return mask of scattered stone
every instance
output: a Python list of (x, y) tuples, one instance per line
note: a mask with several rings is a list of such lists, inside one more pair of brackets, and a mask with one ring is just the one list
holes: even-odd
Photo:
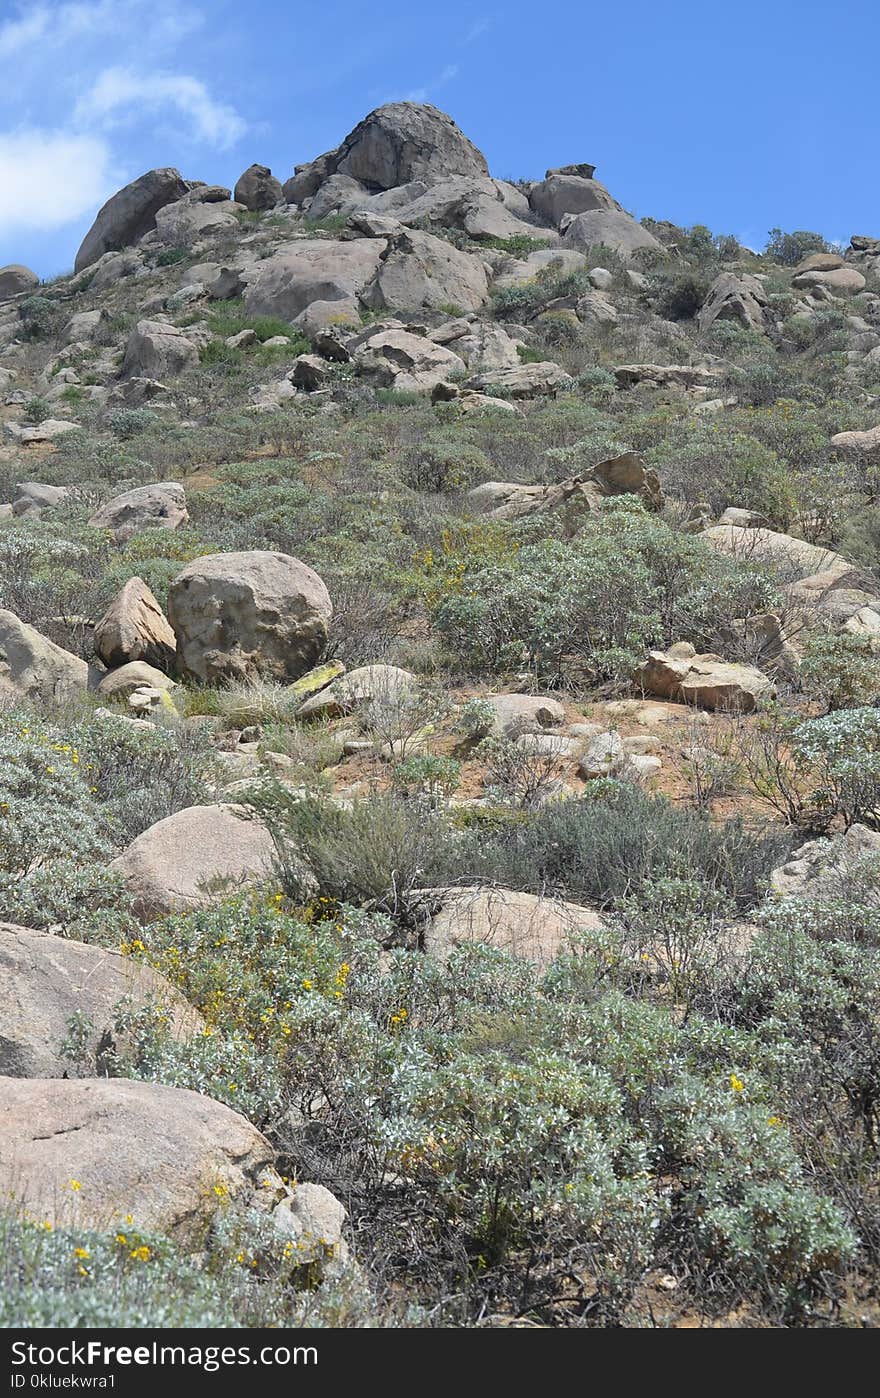
[(247, 808), (231, 804), (187, 807), (149, 827), (109, 867), (122, 876), (134, 901), (135, 914), (144, 923), (175, 911), (187, 911), (211, 904), (271, 877), (276, 846), (264, 824), (248, 817)]
[(177, 482), (160, 482), (130, 490), (112, 499), (99, 509), (89, 520), (90, 527), (109, 530), (116, 544), (125, 543), (135, 535), (148, 529), (176, 529), (189, 521), (184, 488)]
[(829, 838), (812, 840), (801, 846), (786, 863), (774, 870), (770, 877), (770, 892), (780, 898), (825, 899), (833, 900), (850, 897), (851, 889), (868, 875), (875, 877), (880, 865), (880, 834), (856, 822), (844, 834)]
[(634, 674), (633, 683), (648, 693), (694, 705), (705, 709), (750, 712), (762, 701), (772, 698), (775, 694), (775, 688), (771, 680), (759, 670), (749, 665), (727, 663), (715, 654), (698, 654), (690, 643), (681, 642), (671, 646), (667, 652), (651, 651), (647, 660)]

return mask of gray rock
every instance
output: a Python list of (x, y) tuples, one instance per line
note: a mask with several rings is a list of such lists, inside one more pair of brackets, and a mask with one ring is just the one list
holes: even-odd
[(46, 703), (62, 703), (85, 691), (89, 685), (89, 668), (85, 661), (56, 645), (9, 611), (0, 610), (0, 696), (12, 704), (24, 699), (39, 700)]
[(249, 819), (246, 807), (229, 804), (187, 807), (149, 827), (108, 867), (122, 877), (134, 901), (134, 910), (140, 921), (149, 921), (175, 911), (186, 911), (206, 906), (271, 877), (275, 848), (268, 830), (257, 820)]
[(251, 318), (262, 315), (275, 316), (293, 323), (314, 301), (351, 303), (356, 300), (375, 276), (385, 247), (383, 240), (361, 239), (345, 242), (322, 239), (304, 239), (288, 245), (258, 264), (246, 287), (244, 298), (246, 314)]
[(123, 377), (159, 380), (176, 377), (199, 363), (199, 353), (195, 344), (177, 327), (166, 322), (146, 319), (139, 321), (130, 335), (126, 347), (122, 370)]
[(488, 300), (488, 283), (484, 266), (478, 258), (462, 252), (446, 241), (416, 230), (408, 230), (391, 241), (386, 254), (378, 267), (375, 279), (363, 295), (364, 302), (374, 309), (441, 309), (451, 305), (466, 311), (477, 311)]
[(187, 186), (177, 170), (166, 168), (149, 171), (119, 191), (102, 207), (79, 249), (75, 261), (75, 270), (78, 272), (96, 262), (107, 252), (120, 250), (130, 246), (156, 227), (156, 216), (160, 209), (182, 198), (187, 193)]
[(157, 600), (141, 577), (132, 577), (124, 585), (95, 627), (94, 640), (96, 654), (109, 667), (123, 666), (133, 661), (144, 661), (160, 670), (167, 670), (173, 664), (176, 652), (176, 637)]
[(283, 193), (281, 183), (273, 176), (270, 168), (259, 164), (252, 164), (239, 178), (235, 185), (234, 196), (235, 201), (252, 211), (264, 211), (272, 209), (275, 205), (283, 201)]
[(89, 520), (90, 527), (110, 530), (116, 543), (124, 543), (136, 534), (147, 529), (175, 529), (186, 523), (189, 518), (183, 486), (175, 482), (162, 482), (138, 487), (113, 498), (98, 510)]
[(620, 257), (627, 259), (637, 250), (643, 248), (659, 249), (661, 245), (653, 235), (621, 209), (593, 209), (576, 215), (564, 229), (563, 240), (565, 246), (587, 250), (601, 245), (616, 251)]
[(192, 561), (177, 575), (168, 595), (168, 617), (178, 641), (177, 662), (181, 672), (204, 682), (258, 675), (277, 680), (296, 680), (315, 664), (326, 642), (333, 607), (323, 581), (305, 564), (285, 554), (256, 550), (247, 552), (209, 555)]
[[(161, 974), (118, 953), (46, 933), (2, 923), (0, 927), (0, 992), (4, 1007), (0, 1039), (0, 1073), (8, 1077), (43, 1078), (84, 1075), (109, 1070), (108, 1055), (125, 1044), (125, 1035), (113, 1027), (123, 999), (135, 1011), (154, 1005), (166, 1014), (169, 1031), (179, 1039), (201, 1030), (204, 1021)], [(85, 1016), (90, 1025), (85, 1046), (87, 1064), (78, 1062), (76, 1069), (60, 1050), (70, 1031), (70, 1022), (76, 1013)]]
[(0, 302), (33, 290), (39, 286), (39, 277), (27, 267), (15, 263), (0, 267)]

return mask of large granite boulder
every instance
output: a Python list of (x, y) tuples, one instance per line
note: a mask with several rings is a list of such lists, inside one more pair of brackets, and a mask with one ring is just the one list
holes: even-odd
[(275, 851), (273, 840), (265, 826), (256, 819), (249, 819), (246, 808), (232, 804), (189, 807), (170, 815), (142, 832), (109, 867), (123, 878), (133, 898), (136, 915), (145, 922), (175, 911), (189, 911), (223, 899), (271, 876)]
[(85, 691), (89, 687), (90, 673), (86, 662), (55, 644), (7, 610), (0, 610), (0, 699), (13, 704), (23, 699), (38, 700), (47, 704), (62, 703)]
[(464, 376), (465, 362), (453, 351), (423, 336), (415, 335), (401, 329), (380, 330), (360, 344), (353, 356), (357, 374), (379, 387), (392, 387), (400, 390), (427, 391), (454, 375)]
[(714, 281), (703, 305), (697, 316), (697, 324), (701, 330), (706, 330), (717, 320), (733, 319), (744, 327), (765, 334), (770, 324), (766, 293), (761, 282), (751, 275), (723, 272)]
[(326, 643), (333, 607), (322, 579), (299, 559), (280, 553), (256, 550), (246, 552), (210, 555), (193, 560), (177, 575), (168, 595), (168, 618), (177, 637), (177, 663), (181, 673), (205, 682), (259, 675), (282, 681), (296, 680), (315, 664)]
[(437, 181), (451, 175), (487, 176), (488, 168), (484, 157), (463, 134), (451, 118), (432, 105), (409, 102), (393, 102), (375, 109), (353, 129), (338, 148), (305, 165), (297, 167), (295, 175), (284, 185), (284, 196), (290, 202), (299, 203), (314, 196), (325, 180), (337, 173), (360, 182), (369, 192), (374, 193), (421, 179)]
[(425, 902), (427, 915), (422, 936), (425, 949), (432, 956), (446, 958), (457, 946), (475, 944), (487, 945), (533, 963), (542, 969), (550, 965), (560, 953), (575, 945), (579, 934), (602, 929), (602, 920), (595, 910), (564, 901), (501, 888), (473, 887), (450, 887), (426, 891)]
[[(4, 1007), (0, 1035), (0, 1074), (12, 1077), (53, 1077), (107, 1072), (112, 1066), (112, 1053), (124, 1047), (125, 1034), (116, 1027), (120, 1010), (137, 1012), (154, 1005), (163, 1015), (167, 1028), (176, 1037), (185, 1037), (202, 1029), (203, 1019), (162, 975), (122, 954), (43, 932), (4, 923), (0, 925), (0, 992)], [(89, 1026), (84, 1045), (85, 1055), (75, 1065), (60, 1052), (74, 1016), (85, 1016)]]
[(6, 1077), (0, 1085), (0, 1190), (4, 1199), (14, 1198), (33, 1218), (52, 1225), (149, 1233), (162, 1232), (195, 1243), (221, 1202), (232, 1197), (247, 1205), (257, 1196), (264, 1177), (273, 1175), (274, 1152), (267, 1139), (248, 1120), (221, 1103), (193, 1091), (120, 1078), (67, 1080)]
[(593, 247), (602, 246), (612, 249), (623, 259), (629, 259), (639, 248), (660, 249), (661, 245), (655, 236), (623, 210), (618, 207), (588, 210), (573, 217), (570, 222), (564, 225), (563, 242), (565, 246), (586, 250)]
[(284, 199), (281, 183), (273, 176), (270, 168), (256, 163), (246, 169), (236, 183), (234, 191), (234, 200), (249, 210), (257, 212), (270, 210)]
[(199, 364), (199, 352), (197, 346), (187, 337), (182, 329), (167, 322), (144, 319), (138, 322), (128, 339), (123, 360), (122, 373), (124, 377), (162, 381), (166, 378), (174, 378)]
[(382, 239), (357, 239), (346, 242), (318, 238), (299, 240), (285, 246), (258, 264), (248, 278), (244, 296), (247, 317), (272, 316), (293, 322), (314, 302), (356, 302), (377, 273), (386, 244)]
[(415, 310), (425, 308), (437, 310), (451, 305), (462, 311), (477, 311), (488, 300), (488, 282), (484, 265), (480, 259), (456, 248), (449, 242), (418, 230), (406, 230), (393, 239), (380, 263), (374, 280), (363, 296), (365, 303), (375, 310), (392, 309)]
[(136, 534), (148, 529), (176, 529), (189, 520), (184, 489), (179, 483), (166, 481), (135, 488), (111, 499), (89, 519), (90, 527), (109, 530), (117, 544), (126, 542)]
[(595, 512), (606, 498), (623, 494), (635, 494), (653, 512), (663, 508), (663, 497), (657, 472), (646, 467), (637, 453), (627, 453), (599, 463), (581, 476), (549, 485), (525, 485), (501, 482), (487, 482), (468, 491), (468, 499), (475, 508), (497, 519), (516, 519), (538, 514), (559, 513), (563, 520), (563, 531), (566, 537), (574, 537), (587, 515)]
[(102, 207), (80, 247), (75, 260), (75, 271), (80, 271), (96, 262), (107, 252), (118, 251), (134, 244), (145, 234), (156, 227), (156, 215), (161, 208), (182, 198), (187, 192), (188, 186), (176, 169), (165, 168), (151, 170), (117, 192)]
[(27, 267), (19, 264), (10, 264), (0, 268), (0, 301), (8, 300), (18, 295), (35, 290), (39, 285), (39, 277)]

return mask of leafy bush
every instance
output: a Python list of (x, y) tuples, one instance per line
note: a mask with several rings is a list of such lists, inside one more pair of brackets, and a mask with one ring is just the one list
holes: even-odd
[(23, 710), (0, 714), (0, 871), (22, 877), (43, 863), (62, 857), (89, 860), (109, 852), (107, 825), (93, 791), (89, 789), (78, 749), (51, 726), (41, 724)]
[(768, 256), (784, 266), (794, 266), (810, 253), (819, 252), (829, 252), (833, 250), (831, 246), (821, 234), (802, 230), (789, 233), (774, 227), (770, 231), (765, 251)]

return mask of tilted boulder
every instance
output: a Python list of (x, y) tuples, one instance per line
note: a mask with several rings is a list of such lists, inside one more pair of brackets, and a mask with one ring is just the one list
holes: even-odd
[(143, 831), (109, 867), (125, 880), (137, 917), (147, 922), (175, 911), (189, 911), (219, 901), (272, 876), (275, 845), (266, 827), (256, 819), (249, 819), (246, 808), (232, 804), (186, 807)]
[(257, 212), (270, 210), (284, 199), (281, 183), (273, 176), (270, 168), (256, 163), (246, 169), (236, 183), (234, 191), (234, 200), (249, 210)]
[(403, 330), (390, 329), (377, 332), (359, 346), (353, 355), (357, 374), (379, 387), (389, 387), (410, 391), (429, 391), (451, 374), (465, 375), (465, 362), (452, 351), (422, 336), (415, 335)]
[(863, 431), (843, 431), (832, 436), (831, 444), (837, 451), (839, 455), (848, 460), (880, 463), (880, 425)]
[(184, 488), (178, 482), (161, 482), (135, 488), (111, 499), (88, 520), (91, 527), (110, 530), (116, 543), (125, 543), (136, 534), (148, 529), (175, 529), (186, 523), (189, 519)]
[(565, 246), (586, 249), (601, 245), (616, 251), (621, 258), (628, 259), (633, 253), (642, 248), (658, 249), (662, 246), (651, 233), (628, 214), (619, 208), (612, 208), (588, 210), (575, 216), (567, 225), (563, 222), (563, 241)]
[(647, 659), (633, 674), (633, 683), (646, 692), (661, 698), (675, 700), (706, 709), (752, 712), (762, 700), (771, 699), (775, 694), (775, 688), (771, 680), (759, 670), (749, 665), (728, 663), (715, 654), (697, 654), (692, 644), (681, 642), (670, 647), (668, 651), (651, 651)]
[(102, 207), (80, 247), (75, 260), (75, 270), (78, 272), (98, 261), (105, 253), (120, 250), (130, 246), (156, 227), (156, 215), (161, 208), (182, 198), (187, 192), (188, 186), (176, 169), (166, 168), (151, 170), (117, 192)]
[(364, 238), (345, 242), (323, 239), (303, 239), (286, 246), (259, 263), (248, 280), (244, 295), (245, 311), (248, 317), (273, 316), (293, 322), (314, 302), (355, 302), (376, 275), (385, 246), (384, 240)]
[(220, 1102), (190, 1090), (119, 1078), (69, 1080), (4, 1078), (0, 1092), (0, 1191), (19, 1201), (32, 1217), (51, 1225), (101, 1229), (116, 1227), (144, 1233), (160, 1232), (177, 1236), (182, 1241), (196, 1241), (223, 1199), (234, 1198), (247, 1205), (257, 1194), (265, 1171), (271, 1173), (275, 1154), (267, 1139), (248, 1120)]
[(746, 328), (765, 334), (770, 324), (766, 293), (760, 281), (751, 275), (723, 272), (716, 278), (697, 317), (697, 324), (701, 330), (707, 330), (716, 320), (733, 319)]
[(33, 290), (39, 286), (39, 277), (27, 267), (15, 263), (0, 267), (0, 302)]
[(603, 499), (623, 494), (636, 494), (650, 510), (659, 511), (663, 506), (663, 497), (657, 473), (646, 467), (637, 453), (628, 453), (597, 464), (582, 476), (549, 485), (520, 485), (512, 483), (490, 482), (474, 488), (467, 495), (471, 503), (494, 518), (503, 519), (525, 518), (536, 514), (559, 513), (563, 520), (563, 531), (567, 537), (574, 537), (586, 516), (598, 510)]
[(326, 643), (333, 607), (322, 579), (300, 560), (281, 553), (256, 550), (244, 552), (211, 555), (193, 560), (178, 574), (169, 591), (168, 618), (177, 637), (177, 665), (182, 673), (205, 682), (259, 675), (282, 681), (296, 680), (314, 665)]
[(408, 230), (392, 240), (377, 269), (375, 279), (363, 295), (364, 302), (375, 310), (392, 309), (415, 310), (421, 308), (438, 309), (452, 304), (464, 311), (477, 311), (488, 300), (488, 282), (484, 265), (480, 259), (456, 248), (449, 242), (420, 231)]
[(142, 660), (135, 660), (122, 665), (108, 672), (98, 683), (98, 692), (103, 698), (127, 699), (138, 690), (148, 688), (165, 692), (175, 687), (175, 682), (162, 671)]
[(122, 370), (123, 376), (162, 381), (167, 377), (173, 378), (199, 363), (199, 350), (181, 329), (167, 322), (144, 319), (136, 324), (127, 341)]
[(143, 579), (133, 576), (124, 585), (95, 627), (94, 636), (95, 652), (108, 667), (122, 666), (132, 661), (143, 661), (162, 670), (170, 670), (176, 655), (176, 637), (157, 600)]
[(488, 945), (546, 969), (563, 951), (576, 945), (579, 934), (599, 930), (605, 925), (595, 910), (564, 901), (501, 888), (451, 887), (427, 890), (424, 896), (426, 918), (422, 935), (425, 949), (433, 957), (446, 958), (457, 946), (477, 944)]
[[(120, 953), (2, 922), (0, 926), (0, 993), (4, 1007), (0, 1038), (0, 1074), (12, 1077), (51, 1077), (108, 1072), (113, 1052), (124, 1046), (125, 1036), (115, 1025), (124, 1000), (126, 1013), (154, 1005), (164, 1014), (166, 1027), (176, 1039), (187, 1037), (204, 1027), (201, 1017), (160, 973)], [(75, 1015), (84, 1015), (89, 1025), (84, 1047), (86, 1060), (75, 1067), (60, 1051)]]
[(484, 157), (463, 134), (451, 118), (432, 105), (409, 102), (393, 102), (375, 109), (353, 129), (338, 148), (297, 169), (294, 177), (284, 185), (284, 194), (289, 202), (300, 203), (316, 194), (322, 183), (332, 175), (341, 174), (357, 180), (371, 192), (385, 190), (423, 178), (436, 181), (452, 175), (488, 176), (488, 168)]
[(7, 610), (0, 610), (0, 698), (12, 703), (25, 699), (39, 700), (46, 703), (62, 703), (89, 688), (90, 672), (86, 662), (55, 644)]

